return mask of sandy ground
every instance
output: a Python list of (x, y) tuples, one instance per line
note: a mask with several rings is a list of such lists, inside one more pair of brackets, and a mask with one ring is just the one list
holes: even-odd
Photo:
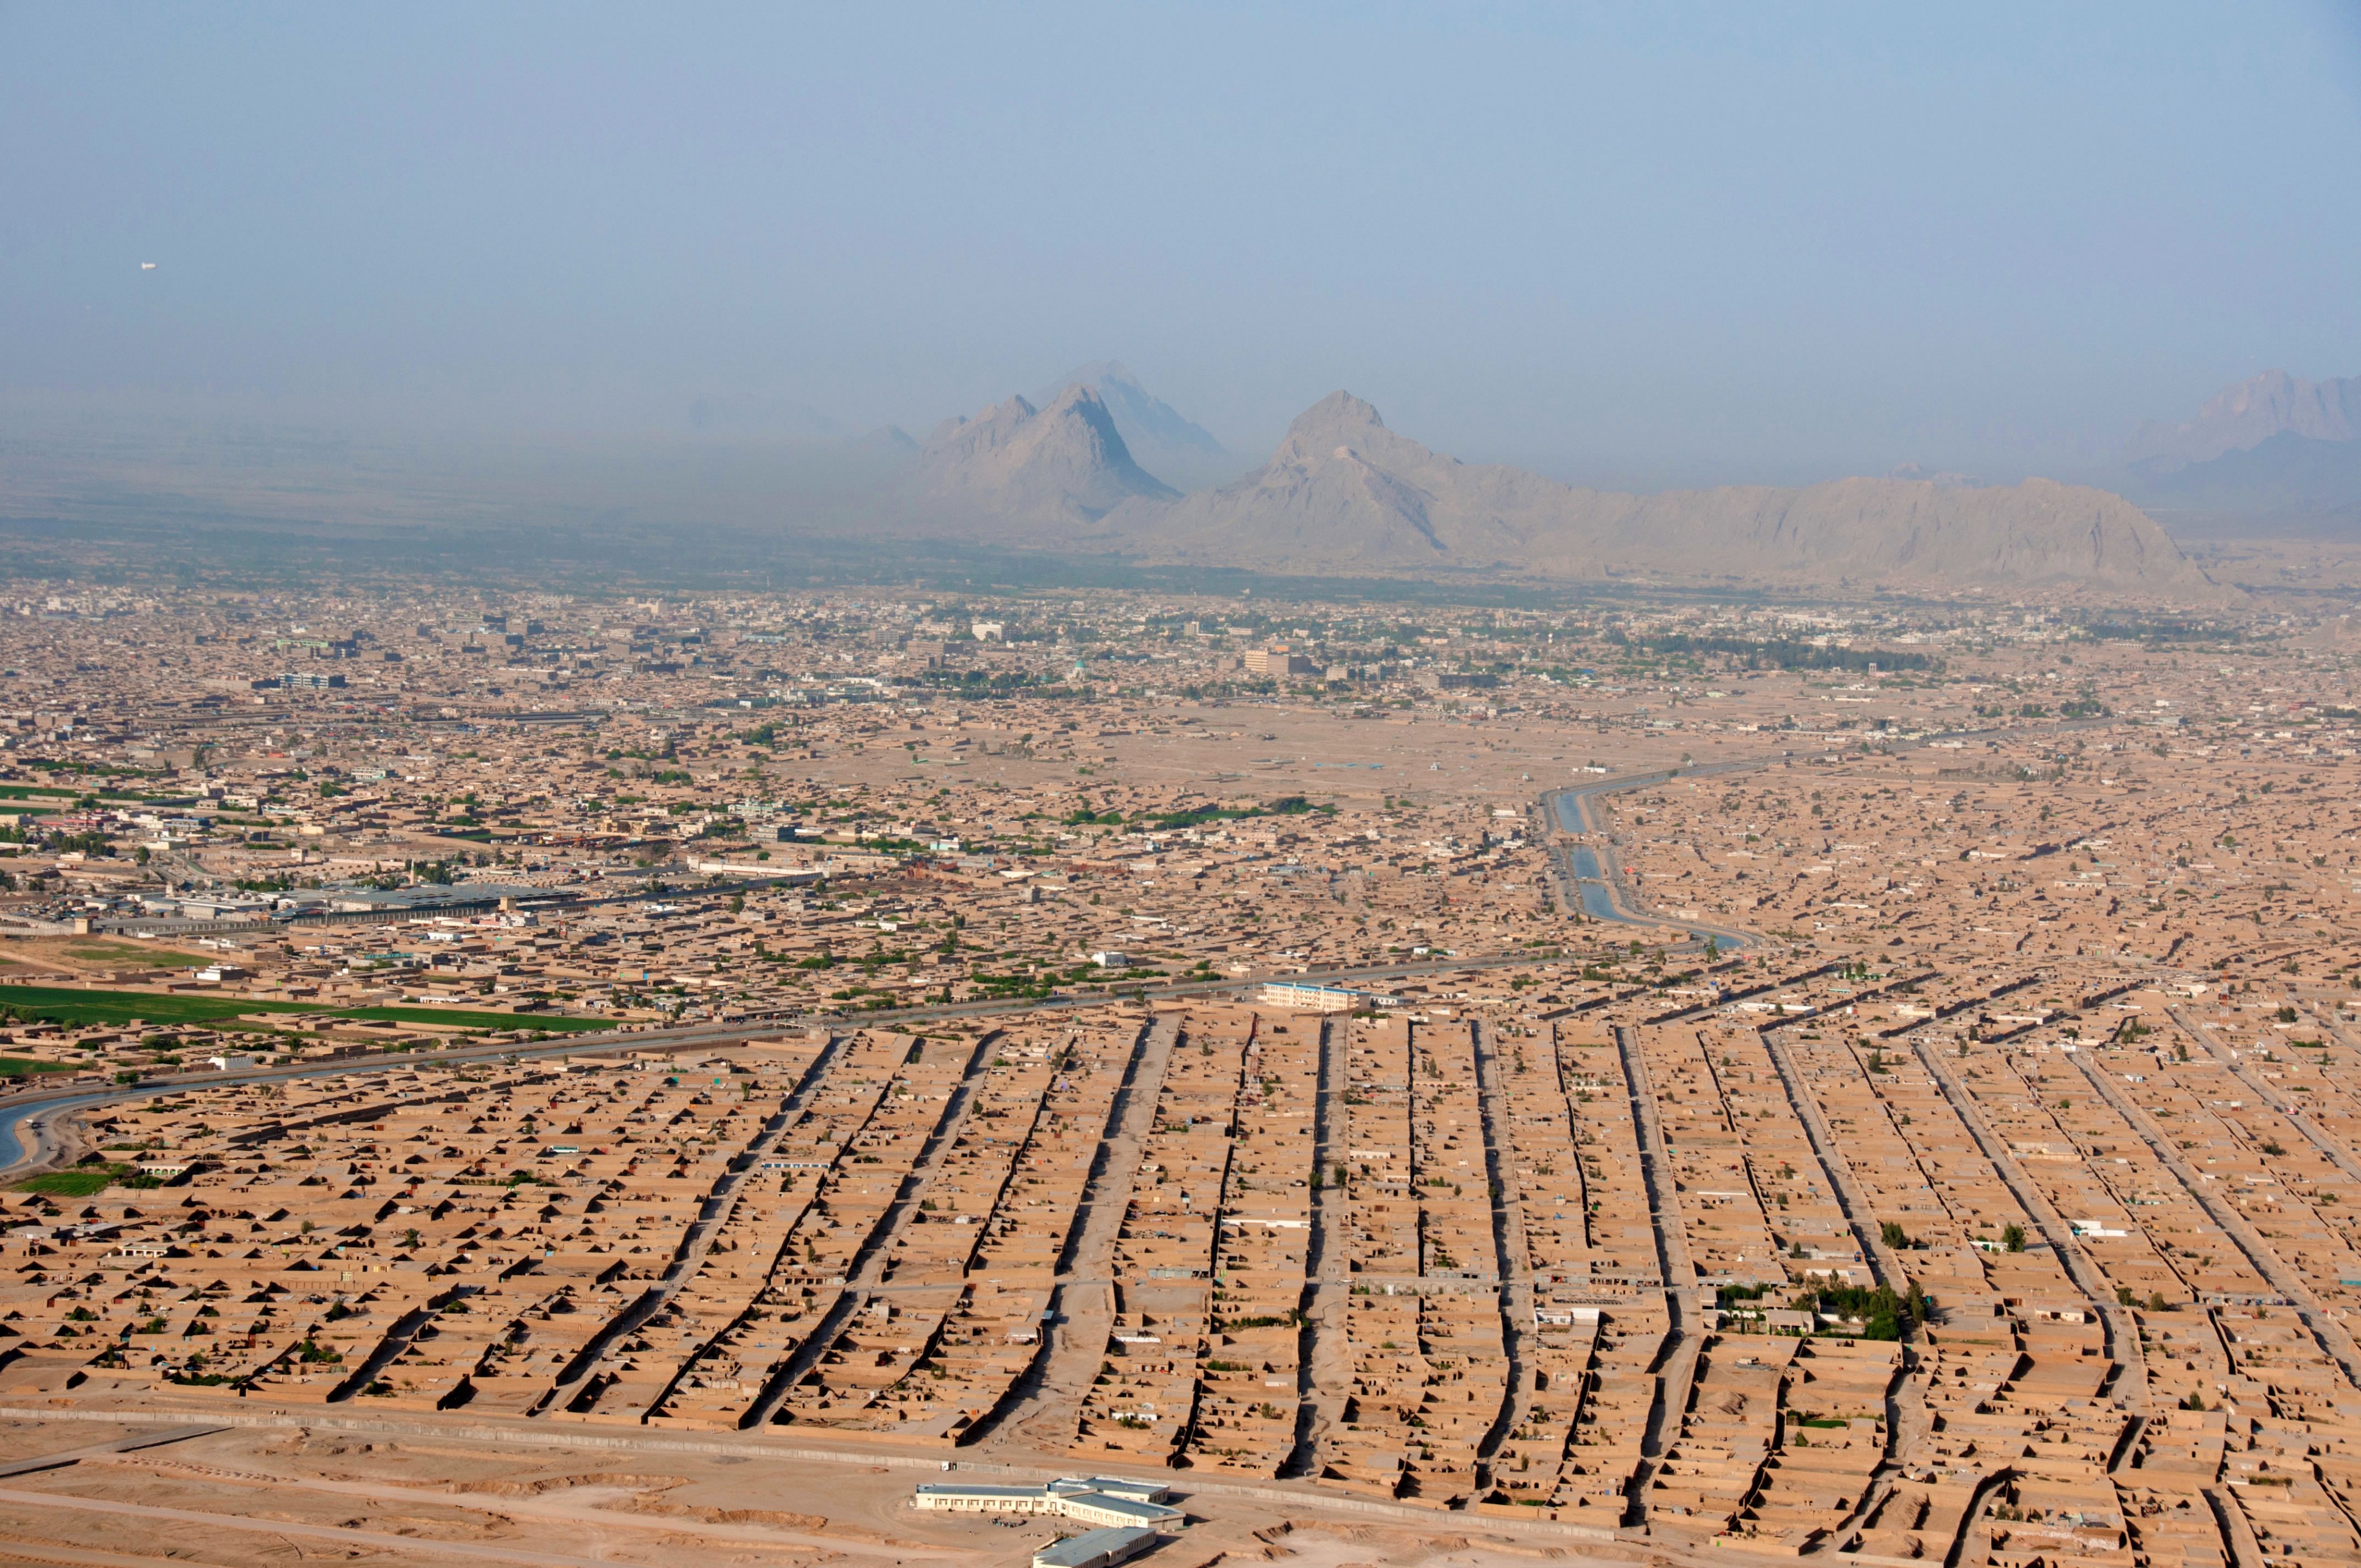
[(1699, 765), (1729, 757), (1757, 757), (1769, 748), (1762, 735), (1686, 733), (1660, 738), (1620, 730), (1605, 736), (1576, 724), (1540, 718), (1461, 720), (1422, 712), (1412, 723), (1397, 717), (1350, 718), (1330, 707), (1242, 701), (1217, 707), (1190, 707), (1177, 714), (1198, 721), (1166, 736), (1145, 733), (1082, 740), (1072, 762), (977, 755), (960, 766), (914, 762), (888, 734), (860, 750), (830, 745), (818, 759), (784, 763), (784, 772), (816, 782), (842, 784), (960, 778), (1060, 796), (1106, 784), (1188, 785), (1209, 795), (1301, 792), (1317, 799), (1375, 803), (1387, 796), (1422, 801), (1476, 799), (1519, 805), (1585, 777), (1579, 769), (1596, 759), (1628, 773), (1679, 763), (1686, 752)]
[[(0, 1478), (0, 1562), (122, 1565), (337, 1563), (403, 1564), (728, 1564), (756, 1568), (1025, 1568), (1033, 1551), (1072, 1528), (918, 1514), (908, 1500), (926, 1470), (847, 1461), (823, 1464), (764, 1454), (503, 1442), (433, 1435), (367, 1437), (313, 1429), (291, 1418), (286, 1426), (242, 1426), (137, 1453), (93, 1455), (65, 1467)], [(1322, 1508), (1191, 1491), (1185, 1475), (1172, 1478), (1193, 1523), (1144, 1559), (1160, 1568), (1211, 1568), (1215, 1563), (1290, 1563), (1300, 1568), (1471, 1568), (1555, 1559), (1628, 1563), (1665, 1554), (1488, 1529), (1489, 1519), (1441, 1515), (1433, 1525), (1322, 1519)], [(87, 1449), (137, 1429), (97, 1420), (0, 1421), (0, 1460)]]

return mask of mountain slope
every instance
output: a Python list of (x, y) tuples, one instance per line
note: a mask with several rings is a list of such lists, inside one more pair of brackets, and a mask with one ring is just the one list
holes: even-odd
[(2143, 492), (2179, 505), (2219, 509), (2247, 505), (2277, 507), (2361, 501), (2361, 440), (2326, 440), (2282, 431), (2248, 449), (2228, 451), (2210, 460), (2191, 463), (2147, 479)]
[(907, 487), (914, 501), (999, 524), (998, 532), (1013, 541), (1032, 532), (1093, 523), (1122, 502), (1172, 500), (1178, 493), (1137, 466), (1103, 400), (1087, 387), (1071, 386), (1040, 410), (1016, 395), (973, 416), (945, 421), (922, 444), (908, 473)]
[(2361, 539), (2361, 440), (2327, 441), (2282, 431), (2253, 447), (2160, 472), (2135, 471), (2127, 488), (2179, 537), (2230, 539)]
[(1231, 485), (1166, 506), (1130, 502), (1107, 519), (1140, 551), (1166, 558), (1298, 571), (1509, 568), (1584, 577), (1626, 573), (1737, 582), (1881, 581), (1955, 587), (2081, 584), (2186, 593), (2212, 592), (2212, 585), (2152, 521), (2120, 496), (2039, 480), (2003, 489), (1921, 480), (1851, 478), (1795, 490), (1752, 486), (1639, 496), (1580, 489), (1510, 466), (1466, 464), (1389, 430), (1370, 404), (1338, 391), (1299, 416), (1265, 467)]
[[(1738, 487), (1649, 496), (1624, 511), (1590, 548), (1605, 559), (1663, 572), (1816, 581), (1861, 580), (1966, 587), (2088, 585), (2184, 591), (2211, 586), (2158, 526), (2120, 496), (2036, 478), (2014, 487), (1959, 488), (1922, 481), (1851, 477), (1795, 489)], [(1617, 510), (1634, 498), (1596, 498)]]

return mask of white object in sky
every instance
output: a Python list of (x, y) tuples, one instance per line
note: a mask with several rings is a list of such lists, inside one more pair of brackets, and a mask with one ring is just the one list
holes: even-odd
[(156, 269), (157, 264), (153, 262), (144, 262), (140, 264), (140, 269), (144, 271)]

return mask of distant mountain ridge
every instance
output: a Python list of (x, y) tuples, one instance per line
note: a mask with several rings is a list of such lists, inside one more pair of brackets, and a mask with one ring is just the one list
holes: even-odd
[(1265, 467), (1230, 485), (1168, 503), (1129, 500), (1104, 519), (1117, 538), (1147, 558), (1290, 571), (1492, 569), (1583, 578), (1633, 574), (1741, 583), (1888, 582), (1959, 587), (2092, 586), (2206, 596), (2215, 587), (2136, 506), (2106, 491), (2037, 479), (2006, 488), (1913, 479), (1849, 478), (1796, 489), (1748, 486), (1642, 496), (1579, 489), (1512, 466), (1466, 464), (1391, 431), (1367, 402), (1339, 390), (1298, 417)]
[(2361, 377), (2310, 382), (2273, 369), (2224, 389), (2205, 403), (2194, 419), (2171, 426), (2153, 422), (2142, 426), (2127, 446), (2122, 486), (2129, 495), (2156, 510), (2177, 532), (2192, 536), (2354, 538), (2361, 533)]
[(2245, 500), (2279, 505), (2293, 504), (2313, 495), (2361, 501), (2361, 440), (2329, 440), (2282, 431), (2249, 448), (2228, 451), (2208, 461), (2189, 464), (2149, 477), (2147, 489), (2157, 496), (2196, 504), (2234, 505)]
[(2141, 425), (2125, 449), (2125, 466), (2155, 474), (2254, 449), (2283, 433), (2314, 441), (2345, 443), (2361, 436), (2361, 377), (2310, 382), (2274, 368), (2223, 389), (2202, 406), (2194, 419), (2171, 426), (2152, 421)]
[[(872, 526), (913, 538), (950, 531), (975, 544), (1112, 553), (1146, 562), (1249, 568), (1285, 574), (1484, 572), (1592, 580), (1634, 576), (1743, 587), (1888, 584), (1931, 588), (2083, 587), (2210, 598), (2221, 593), (2138, 507), (2109, 491), (2037, 479), (2000, 488), (1952, 474), (1848, 478), (1795, 489), (1751, 485), (1640, 496), (1585, 489), (1509, 466), (1463, 463), (1389, 428), (1372, 404), (1340, 389), (1299, 414), (1263, 466), (1232, 482), (1183, 496), (1137, 464), (1111, 404), (1092, 386), (1073, 380), (1043, 407), (1017, 395), (939, 426), (901, 464)], [(905, 438), (887, 431), (878, 444), (897, 450)]]

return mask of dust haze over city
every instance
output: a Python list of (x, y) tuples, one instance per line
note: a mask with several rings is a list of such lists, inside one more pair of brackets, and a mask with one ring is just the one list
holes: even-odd
[(1500, 1568), (1546, 1560), (1648, 1568), (1781, 1559), (1833, 1568), (2301, 1568), (2361, 1563), (2361, 622), (2360, 14), (2325, 4), (1991, 9), (1469, 6), (0, 8), (0, 1559), (139, 1567), (294, 1562), (942, 1568)]

